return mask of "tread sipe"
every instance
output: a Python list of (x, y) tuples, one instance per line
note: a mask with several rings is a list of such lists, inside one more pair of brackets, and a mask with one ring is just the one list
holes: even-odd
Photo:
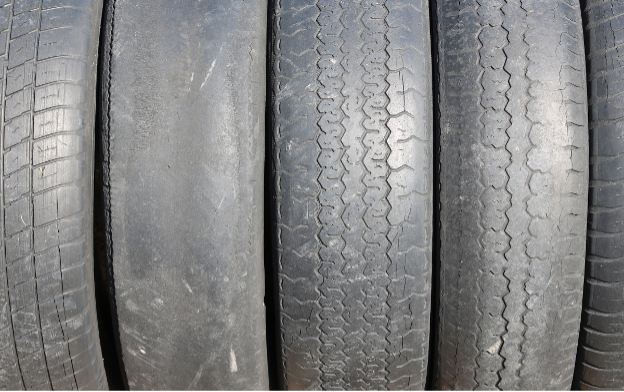
[(428, 2), (424, 0), (325, 0), (309, 1), (279, 0), (273, 11), (274, 34), (272, 59), (275, 214), (281, 355), (280, 370), (282, 387), (292, 389), (423, 389), (427, 370), (431, 279), (432, 213), (432, 115)]
[(624, 228), (622, 224), (624, 213), (624, 177), (621, 173), (624, 145), (622, 137), (624, 122), (622, 111), (624, 107), (623, 86), (624, 74), (620, 58), (624, 45), (619, 36), (624, 25), (624, 5), (609, 1), (587, 0), (585, 10), (589, 99), (590, 132), (592, 143), (591, 156), (588, 247), (586, 269), (584, 308), (577, 360), (576, 378), (577, 386), (583, 389), (607, 388), (624, 390), (624, 252), (621, 247), (624, 240)]
[(475, 0), (457, 2), (437, 1), (439, 100), (441, 132), (440, 191), (441, 246), (439, 327), (434, 376), (436, 389), (474, 389), (569, 389), (572, 382), (581, 311), (585, 247), (588, 173), (588, 141), (583, 33), (580, 8), (577, 0)]
[(1, 123), (2, 144), (0, 161), (2, 166), (0, 210), (2, 239), (0, 278), (0, 389), (101, 389), (107, 386), (100, 349), (95, 305), (92, 233), (93, 197), (93, 154), (97, 52), (102, 5), (99, 0), (1, 0), (0, 5), (0, 62), (2, 118)]

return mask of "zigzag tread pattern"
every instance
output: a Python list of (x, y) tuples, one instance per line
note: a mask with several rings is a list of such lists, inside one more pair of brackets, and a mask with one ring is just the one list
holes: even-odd
[(91, 14), (95, 11), (87, 1), (80, 7), (67, 7), (62, 1), (17, 0), (0, 2), (0, 20), (2, 87), (2, 231), (0, 316), (0, 389), (98, 389), (107, 387), (99, 345), (93, 294), (92, 272), (89, 207), (85, 195), (91, 194), (89, 140), (92, 127), (84, 109), (88, 87), (94, 91), (94, 80), (89, 76), (91, 61), (82, 51), (92, 37)]
[(431, 280), (432, 153), (428, 10), (427, 1), (376, 1), (319, 0), (308, 4), (282, 0), (275, 3), (273, 61), (274, 168), (281, 342), (282, 346), (281, 381), (286, 389), (423, 389), (426, 377)]
[(579, 3), (572, 1), (532, 2), (516, 0), (475, 0), (461, 3), (439, 2), (437, 7), (440, 86), (441, 161), (440, 182), (441, 258), (440, 317), (437, 358), (434, 371), (436, 387), (442, 389), (562, 389), (570, 387), (578, 330), (575, 326), (579, 321), (583, 270), (588, 152), (583, 46)]
[(575, 375), (575, 386), (584, 389), (624, 389), (624, 342), (622, 338), (624, 321), (624, 310), (622, 293), (624, 262), (621, 246), (624, 229), (621, 224), (621, 207), (624, 203), (624, 178), (618, 173), (624, 146), (621, 141), (622, 123), (621, 107), (624, 103), (621, 64), (621, 52), (624, 46), (618, 37), (624, 24), (623, 6), (611, 2), (588, 0), (584, 11), (586, 27), (589, 109), (589, 127), (592, 146), (590, 161), (589, 220), (588, 245), (583, 314)]

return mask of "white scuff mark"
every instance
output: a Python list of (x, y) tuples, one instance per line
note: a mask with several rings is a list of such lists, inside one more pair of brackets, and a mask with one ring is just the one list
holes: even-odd
[(235, 353), (231, 347), (230, 352), (230, 371), (233, 372), (237, 372), (238, 370), (237, 366)]
[(194, 73), (193, 71), (191, 77), (190, 82), (192, 83), (194, 79)]
[(495, 354), (497, 352), (501, 345), (501, 341), (500, 340), (486, 350), (487, 352), (491, 354)]
[(200, 90), (204, 87), (208, 80), (214, 68), (216, 63), (216, 58), (212, 63), (202, 84), (200, 87)]
[(74, 329), (75, 330), (77, 330), (82, 327), (83, 323), (83, 317), (78, 317), (71, 321), (67, 322), (68, 326)]
[(219, 210), (221, 206), (223, 201), (224, 201), (225, 196), (223, 196), (218, 206), (217, 210)]
[(181, 280), (187, 289), (192, 295), (193, 293), (193, 292), (190, 286), (185, 279), (181, 278)]
[(210, 357), (209, 357), (201, 364), (194, 378), (187, 389), (188, 390), (196, 389), (198, 383), (206, 366), (208, 365), (211, 359)]
[(137, 312), (139, 311), (139, 307), (130, 299), (129, 298), (126, 302), (126, 308), (132, 312)]
[(142, 354), (146, 354), (146, 352), (143, 348), (139, 348), (141, 349), (139, 350)]

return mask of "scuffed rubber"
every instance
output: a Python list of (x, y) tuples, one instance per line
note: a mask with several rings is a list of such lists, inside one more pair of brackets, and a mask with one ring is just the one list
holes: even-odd
[(471, 1), (437, 1), (438, 57), (440, 126), (440, 198), (441, 242), (439, 319), (434, 380), (435, 388), (467, 390), (477, 389), (530, 390), (569, 389), (572, 382), (581, 312), (585, 247), (588, 174), (588, 142), (584, 48), (580, 7), (577, 0), (475, 0)]
[(200, 2), (161, 0), (114, 0), (110, 5), (103, 60), (106, 65), (102, 77), (104, 184), (109, 253), (123, 365), (130, 389), (199, 389), (204, 390), (243, 389), (264, 389), (268, 388), (264, 295), (263, 226), (264, 111), (265, 103), (266, 0), (225, 0)]
[(428, 1), (395, 0), (379, 1), (329, 0), (307, 1), (277, 0), (273, 12), (272, 70), (275, 204), (274, 217), (276, 239), (281, 360), (279, 364), (281, 387), (289, 389), (424, 389), (428, 358), (432, 236), (432, 131), (431, 78)]
[(100, 0), (2, 0), (0, 4), (0, 63), (2, 111), (2, 180), (1, 217), (2, 243), (0, 277), (0, 389), (16, 390), (21, 389), (103, 389), (107, 387), (99, 341), (94, 292), (93, 249), (93, 180), (96, 67), (102, 4)]

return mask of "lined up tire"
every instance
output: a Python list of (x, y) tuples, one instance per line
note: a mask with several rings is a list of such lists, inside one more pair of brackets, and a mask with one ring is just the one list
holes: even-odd
[(582, 389), (624, 389), (624, 253), (622, 246), (624, 235), (622, 220), (624, 213), (624, 176), (621, 172), (624, 150), (622, 139), (624, 98), (622, 98), (624, 73), (619, 58), (619, 51), (624, 47), (616, 34), (624, 27), (624, 8), (611, 2), (588, 0), (585, 11), (588, 72), (590, 135), (592, 142), (590, 165), (590, 199), (588, 244), (584, 306), (576, 372), (577, 386)]
[(432, 133), (431, 80), (428, 1), (382, 0), (308, 1), (281, 0), (273, 11), (274, 38), (271, 55), (275, 192), (274, 215), (281, 357), (279, 365), (281, 387), (288, 389), (424, 389), (427, 368), (432, 257)]
[(581, 313), (585, 248), (588, 172), (588, 142), (584, 48), (580, 7), (577, 0), (552, 0), (544, 1), (497, 0), (469, 2), (437, 1), (437, 12), (441, 166), (440, 179), (441, 259), (438, 337), (434, 375), (436, 389), (569, 389), (572, 382)]
[(2, 178), (0, 207), (2, 219), (0, 227), (2, 239), (0, 278), (0, 389), (101, 389), (107, 387), (100, 347), (94, 295), (92, 224), (93, 186), (93, 156), (97, 52), (102, 3), (97, 0), (58, 0), (42, 1), (17, 0), (0, 2), (0, 42), (2, 86), (2, 145), (1, 152)]
[(112, 277), (121, 354), (128, 385), (132, 389), (256, 389), (268, 388), (264, 295), (263, 230), (264, 111), (267, 0), (227, 0), (198, 2), (162, 0), (113, 0), (107, 10), (107, 29), (103, 46), (102, 105), (105, 210), (108, 254)]

